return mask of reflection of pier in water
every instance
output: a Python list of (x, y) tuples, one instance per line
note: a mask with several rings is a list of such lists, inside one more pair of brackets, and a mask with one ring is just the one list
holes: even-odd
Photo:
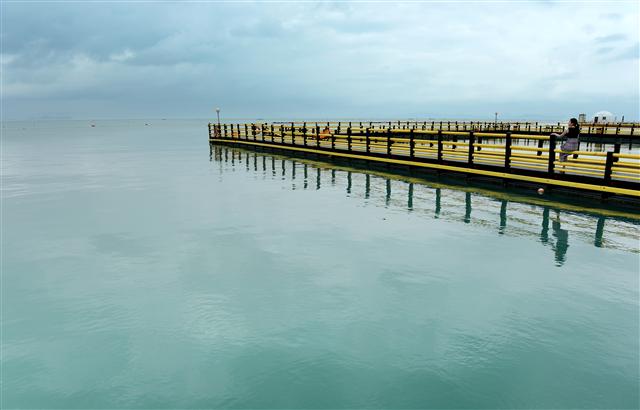
[(380, 172), (358, 170), (317, 161), (296, 159), (284, 156), (216, 145), (211, 145), (211, 160), (220, 162), (220, 172), (224, 171), (224, 163), (230, 163), (233, 170), (244, 169), (283, 180), (290, 179), (292, 189), (320, 189), (327, 184), (334, 187), (342, 185), (348, 196), (366, 199), (366, 205), (379, 204), (389, 208), (430, 215), (435, 218), (475, 225), (495, 230), (497, 234), (537, 238), (539, 242), (551, 248), (555, 255), (556, 264), (560, 266), (566, 261), (570, 232), (572, 241), (591, 243), (595, 246), (637, 252), (640, 235), (640, 215), (598, 209), (586, 210), (578, 206), (515, 195), (500, 191), (450, 185)]

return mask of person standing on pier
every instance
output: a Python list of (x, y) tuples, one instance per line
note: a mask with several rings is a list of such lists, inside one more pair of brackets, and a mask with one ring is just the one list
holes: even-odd
[(566, 138), (566, 141), (562, 144), (561, 149), (563, 151), (560, 155), (560, 161), (565, 162), (569, 154), (567, 153), (570, 151), (576, 151), (579, 146), (579, 134), (580, 130), (578, 122), (576, 118), (570, 118), (567, 129), (560, 134), (552, 133), (551, 135), (560, 138)]

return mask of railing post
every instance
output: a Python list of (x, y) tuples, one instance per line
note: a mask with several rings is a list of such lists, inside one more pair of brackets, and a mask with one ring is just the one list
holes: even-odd
[(237, 135), (237, 139), (240, 140), (241, 138), (240, 130), (241, 132), (241, 130), (239, 122), (237, 125), (236, 123)]
[(409, 155), (412, 160), (415, 156), (415, 145), (414, 132), (414, 128), (411, 128), (410, 133), (410, 146)]
[(270, 126), (271, 139), (271, 143), (275, 142), (274, 141), (274, 125), (273, 122)]
[(248, 127), (246, 123), (244, 124), (245, 134), (245, 140), (249, 140), (249, 136)]
[(505, 144), (505, 160), (504, 165), (505, 171), (509, 172), (510, 168), (511, 152), (512, 139), (510, 130), (506, 133)]
[(281, 143), (285, 144), (284, 143), (284, 133), (285, 131), (284, 124), (281, 124), (280, 127), (280, 133)]
[[(620, 153), (621, 145), (619, 142), (616, 142), (614, 145), (614, 151), (612, 151), (616, 154), (618, 154)], [(614, 162), (618, 162), (618, 157), (614, 157), (613, 163)]]
[(260, 125), (261, 129), (261, 139), (263, 143), (265, 140), (265, 124), (263, 123)]
[(303, 144), (306, 148), (307, 144), (307, 134), (306, 121), (305, 123), (304, 121), (302, 130), (303, 136)]
[(317, 122), (315, 127), (316, 131), (316, 147), (320, 147), (320, 128), (318, 124)]
[[(537, 148), (543, 148), (544, 142), (544, 140), (540, 139), (538, 141)], [(541, 156), (542, 155), (542, 151), (540, 149), (536, 154), (537, 156)]]
[(350, 151), (352, 150), (352, 129), (350, 125), (347, 129), (347, 150)]
[(391, 155), (391, 138), (392, 134), (391, 129), (388, 129), (387, 134), (387, 148), (386, 146), (387, 152), (387, 156), (390, 157)]
[(548, 173), (550, 174), (554, 174), (555, 170), (555, 155), (556, 141), (556, 137), (555, 135), (551, 135), (549, 141), (548, 163)]
[(443, 156), (442, 131), (443, 130), (439, 129), (437, 135), (437, 160), (440, 164), (442, 162)]
[(367, 128), (366, 131), (366, 153), (370, 153), (370, 128)]
[(610, 185), (612, 177), (612, 167), (615, 160), (614, 153), (615, 152), (609, 151), (607, 153), (605, 167), (604, 177), (604, 181), (606, 185)]
[(228, 135), (227, 124), (224, 124), (224, 135), (227, 139), (229, 137)]
[(292, 135), (291, 144), (294, 145), (295, 145), (295, 125), (292, 121), (291, 125), (291, 129)]
[(475, 136), (473, 131), (470, 131), (469, 135), (468, 150), (468, 165), (471, 166), (473, 165), (474, 145), (475, 141)]
[(331, 133), (330, 131), (331, 141), (331, 149), (334, 150), (335, 150), (335, 144), (336, 138), (335, 133)]
[(252, 130), (253, 140), (256, 141), (257, 137), (256, 128), (255, 124), (252, 123), (251, 126)]

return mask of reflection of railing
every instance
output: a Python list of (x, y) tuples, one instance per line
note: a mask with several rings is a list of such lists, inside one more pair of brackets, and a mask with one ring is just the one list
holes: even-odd
[(439, 219), (481, 226), (501, 234), (536, 238), (539, 242), (552, 248), (557, 265), (562, 265), (566, 259), (570, 236), (585, 243), (591, 243), (595, 246), (638, 252), (637, 244), (640, 237), (640, 215), (604, 209), (592, 209), (585, 212), (582, 206), (544, 201), (540, 199), (477, 188), (461, 187), (435, 182), (426, 183), (418, 179), (380, 172), (360, 172), (353, 168), (336, 166), (328, 163), (304, 160), (295, 160), (287, 157), (219, 146), (212, 146), (211, 159), (218, 162), (244, 168), (249, 172), (261, 173), (282, 180), (286, 177), (292, 182), (292, 189), (308, 189), (319, 190), (327, 184), (333, 187), (341, 186), (349, 196), (362, 198), (369, 204), (377, 204), (397, 210), (401, 209)]
[(209, 124), (210, 141), (241, 141), (252, 142), (256, 145), (276, 145), (299, 151), (315, 152), (377, 161), (536, 183), (542, 186), (550, 185), (601, 192), (605, 195), (614, 194), (640, 198), (640, 154), (622, 152), (620, 143), (612, 143), (608, 152), (597, 152), (580, 150), (566, 151), (555, 136), (522, 134), (509, 131), (505, 133), (436, 130), (413, 128), (409, 129), (393, 128), (332, 127), (328, 125), (300, 126), (295, 123), (283, 124)]

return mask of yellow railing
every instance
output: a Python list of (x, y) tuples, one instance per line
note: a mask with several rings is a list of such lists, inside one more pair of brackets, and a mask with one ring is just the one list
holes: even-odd
[[(367, 121), (353, 120), (351, 121), (299, 121), (276, 123), (279, 127), (282, 123), (287, 127), (301, 128), (306, 127), (311, 128), (316, 126), (328, 127), (332, 130), (344, 130), (350, 127), (353, 132), (366, 129), (375, 130), (383, 130), (390, 129), (405, 133), (411, 129), (434, 131), (473, 131), (498, 132), (502, 135), (508, 131), (521, 133), (525, 132), (548, 133), (565, 131), (566, 123), (551, 123), (520, 121), (457, 121), (453, 120), (397, 121)], [(638, 136), (640, 123), (625, 122), (625, 123), (580, 123), (582, 135), (626, 136)]]
[(283, 124), (209, 124), (210, 138), (232, 139), (281, 144), (304, 147), (345, 151), (349, 153), (383, 155), (395, 158), (406, 158), (414, 161), (427, 160), (450, 164), (459, 164), (468, 168), (482, 166), (499, 167), (503, 171), (514, 173), (532, 171), (541, 173), (547, 178), (573, 179), (584, 177), (599, 179), (601, 185), (610, 185), (615, 182), (636, 184), (640, 179), (640, 153), (620, 153), (620, 144), (610, 144), (609, 152), (594, 152), (585, 150), (563, 151), (561, 142), (552, 136), (522, 133), (516, 134), (506, 133), (417, 129), (406, 130), (389, 128), (349, 127), (333, 127), (324, 123), (312, 126), (308, 123), (294, 123)]

